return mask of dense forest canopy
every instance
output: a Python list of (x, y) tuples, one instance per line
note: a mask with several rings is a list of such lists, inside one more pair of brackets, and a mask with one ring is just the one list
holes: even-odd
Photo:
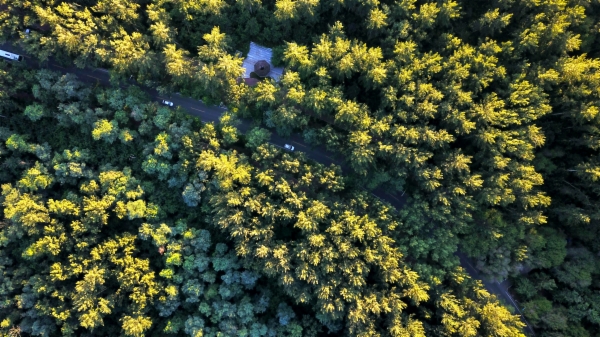
[(423, 335), (465, 330), (468, 336), (478, 333), (519, 336), (522, 323), (477, 283), (469, 279), (457, 265), (439, 278), (421, 278), (405, 261), (398, 247), (400, 219), (393, 208), (357, 188), (348, 187), (337, 166), (325, 167), (302, 156), (285, 152), (249, 136), (266, 130), (255, 128), (247, 138), (228, 144), (222, 124), (204, 124), (181, 111), (160, 107), (135, 86), (126, 90), (85, 86), (71, 75), (12, 67), (3, 71), (6, 86), (31, 89), (29, 104), (11, 96), (3, 98), (2, 155), (2, 205), (4, 217), (0, 231), (2, 273), (2, 332), (9, 335), (126, 335), (131, 336), (179, 334), (194, 336), (316, 336), (328, 333), (339, 335)]
[[(521, 323), (461, 271), (453, 254), (459, 249), (475, 260), (477, 268), (492, 280), (510, 279), (528, 321), (541, 336), (594, 336), (600, 333), (600, 215), (598, 208), (600, 169), (600, 3), (596, 1), (539, 0), (459, 1), (251, 1), (0, 1), (0, 39), (15, 41), (42, 61), (51, 56), (79, 67), (107, 67), (116, 81), (133, 76), (137, 82), (165, 93), (178, 92), (211, 103), (225, 102), (230, 108), (218, 124), (203, 124), (180, 111), (156, 106), (136, 86), (125, 90), (86, 87), (75, 78), (3, 64), (0, 79), (2, 222), (3, 281), (2, 329), (38, 335), (123, 332), (129, 335), (173, 333), (243, 335), (316, 335), (328, 333), (367, 336), (452, 335), (519, 336)], [(280, 82), (265, 79), (252, 88), (237, 81), (250, 40), (273, 48), (275, 65), (286, 67)], [(285, 136), (300, 132), (308, 144), (323, 147), (342, 156), (344, 170), (315, 163), (300, 153), (285, 153), (267, 144), (269, 130)], [(407, 205), (398, 210), (368, 194), (371, 189), (406, 195)], [(237, 118), (251, 118), (258, 127), (244, 135), (235, 129)], [(44, 267), (28, 269), (28, 262)]]

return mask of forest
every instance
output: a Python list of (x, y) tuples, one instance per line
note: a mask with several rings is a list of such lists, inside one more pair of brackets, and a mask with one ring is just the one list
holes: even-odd
[[(0, 61), (0, 333), (4, 336), (403, 336), (507, 336), (590, 337), (600, 335), (600, 212), (597, 206), (600, 193), (600, 4), (597, 0), (495, 0), (491, 1), (415, 0), (383, 1), (329, 0), (112, 0), (44, 1), (0, 0), (0, 42), (15, 43), (42, 66), (36, 70), (23, 63)], [(252, 87), (238, 80), (251, 41), (273, 48), (273, 65), (286, 68), (280, 82), (267, 78)], [(145, 88), (228, 106), (218, 122), (205, 122), (179, 107), (168, 108), (151, 99)], [(455, 255), (459, 250), (468, 256), (487, 281), (509, 281), (523, 317), (468, 275)], [(322, 165), (301, 151), (287, 152), (267, 142), (272, 134), (287, 137), (300, 134), (306, 143), (336, 154), (340, 164)], [(68, 66), (109, 69), (113, 86), (86, 83), (72, 74), (64, 75), (42, 67), (50, 57)], [(376, 190), (403, 196), (406, 202), (398, 208), (372, 194)], [(253, 121), (248, 133), (238, 130), (241, 119)], [(132, 77), (139, 85), (120, 86)]]

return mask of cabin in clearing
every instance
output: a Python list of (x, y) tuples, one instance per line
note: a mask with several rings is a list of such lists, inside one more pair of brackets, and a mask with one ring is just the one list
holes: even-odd
[(239, 84), (242, 80), (249, 85), (255, 85), (259, 81), (252, 79), (250, 75), (253, 71), (258, 77), (270, 77), (278, 82), (283, 73), (284, 69), (283, 67), (274, 67), (272, 64), (272, 49), (257, 44), (251, 41), (248, 56), (244, 59), (242, 67), (245, 69), (245, 74), (243, 75), (243, 79), (237, 79)]

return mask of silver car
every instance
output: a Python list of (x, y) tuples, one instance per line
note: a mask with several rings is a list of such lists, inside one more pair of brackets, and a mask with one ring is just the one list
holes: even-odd
[(162, 100), (162, 104), (172, 107), (174, 105), (173, 102), (165, 100)]
[(293, 146), (289, 144), (285, 144), (284, 147), (286, 149), (290, 151), (294, 151), (294, 146)]

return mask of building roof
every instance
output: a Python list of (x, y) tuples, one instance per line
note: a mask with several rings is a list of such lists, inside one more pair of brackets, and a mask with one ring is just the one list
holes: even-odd
[(250, 73), (254, 71), (254, 67), (255, 63), (262, 60), (266, 60), (270, 65), (270, 71), (268, 75), (270, 77), (277, 81), (279, 80), (283, 73), (283, 67), (274, 67), (271, 62), (272, 56), (272, 49), (261, 46), (251, 41), (250, 46), (250, 50), (247, 56), (244, 60), (242, 65), (245, 69), (245, 73), (244, 77), (248, 78), (250, 77)]
[(242, 79), (246, 85), (250, 86), (254, 86), (258, 84), (259, 80), (255, 78), (238, 78), (237, 81), (238, 84), (242, 82)]
[(267, 76), (269, 74), (270, 70), (270, 64), (265, 60), (259, 60), (261, 61), (257, 61), (254, 65), (254, 71), (258, 76), (263, 77)]

